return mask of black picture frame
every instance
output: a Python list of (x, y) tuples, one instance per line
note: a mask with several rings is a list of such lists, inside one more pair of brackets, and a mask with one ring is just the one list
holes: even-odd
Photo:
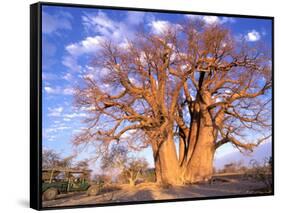
[[(220, 199), (246, 197), (263, 196), (274, 195), (274, 17), (265, 16), (233, 14), (215, 13), (204, 12), (182, 11), (157, 9), (141, 8), (121, 7), (98, 5), (70, 4), (64, 3), (40, 2), (30, 5), (30, 207), (37, 210), (60, 209), (94, 207), (104, 206), (127, 205), (153, 203), (200, 200)], [(174, 199), (164, 200), (137, 201), (114, 203), (105, 203), (69, 206), (55, 207), (42, 207), (42, 184), (41, 180), (42, 178), (41, 170), (42, 172), (42, 6), (74, 7), (85, 8), (106, 9), (124, 11), (131, 11), (154, 12), (168, 13), (215, 16), (262, 19), (270, 20), (272, 24), (272, 53), (271, 51), (272, 59), (272, 77), (273, 81), (272, 88), (272, 185), (272, 192), (263, 194), (263, 193), (239, 195), (219, 196), (211, 197)]]

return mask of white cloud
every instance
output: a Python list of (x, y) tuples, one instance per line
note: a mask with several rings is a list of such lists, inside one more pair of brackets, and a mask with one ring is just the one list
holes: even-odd
[[(43, 12), (42, 15), (42, 32), (46, 34), (58, 33), (58, 30), (71, 30), (72, 28), (71, 22), (70, 21), (71, 17), (70, 17), (71, 15), (67, 13), (59, 13), (55, 15), (51, 15), (45, 12)], [(66, 15), (67, 14), (69, 15)]]
[(51, 129), (46, 129), (43, 133), (43, 138), (47, 140), (48, 141), (53, 142), (54, 140), (55, 142), (56, 136), (49, 133), (53, 133), (49, 130)]
[(81, 77), (83, 79), (89, 79), (94, 80), (95, 75), (91, 73), (89, 73), (87, 74), (78, 76)]
[(230, 94), (232, 93), (232, 90), (228, 89), (227, 90), (226, 88), (225, 93), (229, 95)]
[(191, 20), (199, 18), (201, 16), (197, 15), (188, 14), (184, 16), (188, 19), (192, 19)]
[(248, 32), (245, 36), (246, 41), (253, 42), (257, 41), (261, 39), (261, 37), (260, 33), (255, 30), (251, 30), (253, 31)]
[(192, 20), (196, 20), (196, 19), (204, 21), (207, 25), (218, 24), (230, 23), (234, 23), (235, 21), (235, 19), (228, 17), (209, 16), (195, 15), (185, 15), (186, 18)]
[(216, 104), (218, 102), (223, 102), (224, 101), (223, 97), (217, 97), (215, 100)]
[(66, 126), (66, 124), (64, 123), (58, 123), (54, 122), (50, 127), (46, 128), (43, 129), (43, 137), (47, 140), (51, 142), (56, 140), (58, 135), (62, 134), (59, 132), (70, 129), (72, 128), (70, 126)]
[(148, 25), (150, 28), (152, 33), (159, 35), (164, 33), (169, 30), (173, 30), (182, 29), (182, 26), (179, 24), (172, 23), (168, 21), (164, 20), (156, 20), (154, 19), (156, 18), (152, 17), (149, 22)]
[(73, 95), (75, 91), (74, 90), (74, 89), (70, 87), (68, 88), (64, 88), (62, 92), (64, 95)]
[(73, 95), (74, 91), (75, 90), (71, 87), (62, 88), (60, 87), (55, 87), (45, 86), (44, 89), (47, 94), (54, 95), (60, 95), (58, 94), (67, 95)]
[(133, 25), (137, 25), (143, 22), (144, 20), (145, 13), (144, 12), (134, 11), (128, 11), (127, 13), (127, 17), (126, 22)]
[(72, 74), (70, 73), (66, 73), (63, 77), (63, 79), (67, 81), (71, 81), (73, 78)]
[(51, 94), (56, 94), (60, 93), (60, 89), (58, 88), (53, 88), (49, 86), (45, 86), (44, 89), (46, 93)]
[(149, 23), (149, 27), (150, 26), (153, 33), (158, 34), (165, 33), (171, 25), (170, 22), (161, 20), (156, 20), (158, 21), (151, 21), (153, 22)]
[(87, 31), (92, 32), (97, 34), (97, 33), (101, 36), (106, 38), (109, 39), (120, 42), (121, 41), (125, 38), (127, 37), (131, 37), (131, 30), (129, 30), (129, 23), (119, 22), (114, 21), (107, 16), (106, 13), (100, 11), (96, 14), (88, 14), (82, 17), (83, 23), (84, 26)]
[(59, 77), (53, 73), (45, 72), (43, 70), (42, 75), (42, 79), (46, 81), (47, 81), (55, 80)]
[(81, 107), (81, 111), (89, 112), (90, 111), (95, 111), (96, 109), (96, 107), (94, 106), (90, 106), (88, 107)]
[(72, 129), (70, 127), (66, 126), (60, 126), (56, 128), (58, 129), (56, 130), (61, 130)]
[(219, 23), (220, 20), (219, 17), (215, 16), (204, 16), (203, 19), (206, 24), (214, 24)]
[(146, 65), (146, 56), (144, 51), (141, 51), (139, 61), (140, 59), (140, 63), (144, 66)]
[(63, 107), (58, 107), (56, 108), (48, 108), (49, 114), (48, 112), (48, 116), (54, 117), (58, 117), (62, 115), (61, 114), (63, 111)]
[(224, 18), (220, 18), (220, 22), (221, 24), (228, 23), (235, 23), (235, 19), (230, 17), (222, 17)]
[(128, 49), (130, 46), (130, 42), (127, 40), (124, 41), (119, 44), (120, 49), (121, 48), (124, 49)]
[(105, 40), (110, 40), (118, 44), (122, 48), (128, 47), (128, 39), (132, 39), (135, 35), (135, 31), (133, 29), (137, 27), (137, 24), (141, 23), (144, 17), (144, 13), (140, 12), (128, 12), (123, 21), (118, 22), (112, 19), (105, 13), (101, 11), (96, 12), (98, 13), (88, 13), (82, 16), (82, 23), (86, 32), (89, 36), (80, 41), (70, 44), (65, 47), (67, 54), (63, 57), (62, 64), (67, 67), (71, 70), (81, 72), (83, 71), (83, 67), (79, 65), (78, 58), (87, 55), (92, 54), (96, 52), (100, 49), (100, 44)]
[(104, 13), (100, 11), (96, 14), (87, 14), (82, 17), (83, 24), (87, 32), (88, 30), (92, 35), (94, 32), (95, 36), (89, 36), (78, 42), (67, 45), (66, 48), (68, 54), (64, 57), (62, 62), (64, 66), (68, 67), (71, 70), (80, 72), (82, 69), (78, 62), (78, 58), (86, 54), (92, 54), (99, 50), (100, 45), (103, 41), (108, 39), (113, 40), (118, 43), (122, 43), (125, 39), (129, 31), (124, 24), (120, 22), (116, 22), (107, 17), (108, 16)]
[(94, 37), (88, 37), (81, 41), (76, 43), (73, 43), (67, 46), (66, 47), (67, 52), (71, 55), (76, 57), (86, 53), (92, 53), (99, 49), (99, 45), (103, 40), (104, 39), (100, 36), (96, 36)]
[(62, 64), (71, 70), (71, 71), (80, 72), (82, 68), (78, 63), (76, 57), (74, 57), (70, 55), (63, 57)]
[(64, 118), (70, 118), (68, 119), (74, 118), (85, 117), (88, 115), (85, 113), (75, 113), (77, 112), (74, 113), (64, 114)]
[(87, 32), (98, 34), (101, 36), (114, 41), (121, 42), (125, 40), (123, 39), (129, 38), (133, 38), (134, 36), (134, 30), (140, 24), (145, 21), (146, 17), (146, 16), (145, 12), (133, 11), (128, 11), (124, 17), (122, 21), (117, 21), (112, 19), (105, 13), (101, 11), (96, 12), (98, 13), (85, 14), (82, 18), (83, 24)]
[(133, 130), (129, 130), (125, 132), (121, 135), (121, 139), (127, 139), (131, 136), (136, 133), (137, 130), (135, 129), (131, 129)]
[(83, 22), (84, 26), (88, 27), (92, 27), (94, 24), (94, 27), (97, 27), (97, 30), (101, 32), (104, 32), (108, 30), (114, 30), (116, 26), (114, 26), (114, 22), (110, 19), (107, 16), (104, 12), (99, 11), (97, 14), (98, 15), (86, 15), (82, 17)]

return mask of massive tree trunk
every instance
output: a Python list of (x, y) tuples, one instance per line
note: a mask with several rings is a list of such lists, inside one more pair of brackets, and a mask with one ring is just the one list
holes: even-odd
[(155, 166), (156, 181), (157, 183), (166, 184), (170, 184), (174, 185), (181, 184), (181, 182), (179, 176), (179, 168), (177, 155), (175, 145), (173, 138), (173, 131), (171, 130), (167, 132), (167, 137), (163, 140), (161, 140), (156, 142), (152, 144), (154, 158)]
[(216, 133), (215, 135), (213, 122), (211, 114), (208, 109), (208, 105), (210, 104), (210, 94), (205, 92), (206, 93), (198, 95), (196, 100), (191, 107), (191, 123), (189, 131), (183, 132), (180, 128), (179, 153), (179, 161), (177, 158), (174, 141), (173, 140), (173, 129), (169, 130), (166, 139), (157, 144), (157, 146), (154, 145), (154, 150), (156, 174), (157, 181), (161, 183), (177, 184), (188, 183), (192, 183), (204, 181), (208, 181), (213, 175), (213, 163), (215, 148)]
[(185, 182), (185, 175), (187, 170), (187, 166), (189, 162), (195, 148), (196, 142), (198, 141), (197, 139), (199, 131), (198, 130), (199, 125), (200, 121), (198, 114), (198, 111), (191, 116), (191, 121), (190, 130), (187, 135), (182, 136), (180, 137), (179, 146), (179, 156), (180, 162), (179, 160), (180, 172), (180, 176), (183, 182)]
[(213, 172), (213, 161), (215, 148), (214, 147), (213, 128), (204, 126), (203, 127), (201, 126), (199, 131), (198, 138), (195, 148), (189, 161), (186, 166), (186, 168), (184, 176), (185, 182), (190, 183), (192, 183), (209, 180), (212, 176)]
[[(184, 171), (184, 182), (191, 183), (209, 180), (212, 176), (213, 172), (213, 161), (215, 149), (215, 140), (214, 129), (211, 116), (205, 104), (200, 104), (200, 111), (195, 110), (195, 115), (192, 117), (195, 118), (194, 124), (196, 127), (197, 132), (190, 132), (190, 139), (193, 139), (190, 142), (192, 146), (189, 148), (193, 151), (186, 154), (188, 154), (186, 163)], [(196, 134), (192, 136), (191, 134)]]

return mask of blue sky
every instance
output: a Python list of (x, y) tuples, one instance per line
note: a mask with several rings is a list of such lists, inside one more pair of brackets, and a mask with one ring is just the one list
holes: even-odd
[[(87, 110), (77, 109), (73, 106), (73, 89), (87, 73), (92, 72), (91, 62), (92, 56), (99, 50), (98, 43), (104, 39), (110, 39), (121, 45), (126, 45), (126, 39), (132, 39), (139, 26), (143, 26), (147, 30), (156, 33), (161, 33), (167, 26), (179, 23), (186, 19), (198, 18), (202, 19), (208, 24), (216, 23), (227, 26), (237, 38), (244, 38), (253, 45), (260, 41), (265, 42), (269, 47), (271, 44), (271, 21), (259, 19), (206, 16), (144, 12), (132, 12), (125, 11), (84, 8), (49, 6), (42, 6), (42, 57), (43, 62), (42, 66), (43, 90), (43, 147), (55, 150), (65, 156), (69, 155), (73, 153), (73, 148), (71, 144), (71, 138), (80, 131), (83, 126), (82, 120), (87, 116)], [(231, 145), (226, 145), (217, 152), (215, 156), (219, 157), (234, 151)], [(152, 155), (150, 149), (147, 149), (137, 155), (146, 156), (151, 163), (152, 161)], [(89, 151), (83, 151), (79, 156), (80, 159), (87, 157)]]

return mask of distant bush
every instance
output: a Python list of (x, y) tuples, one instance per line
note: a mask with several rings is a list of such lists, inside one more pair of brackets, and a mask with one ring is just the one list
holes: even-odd
[(123, 183), (128, 183), (133, 186), (134, 186), (148, 166), (148, 161), (144, 158), (139, 158), (132, 156), (129, 155), (129, 151), (127, 147), (119, 145), (115, 145), (110, 148), (104, 155), (101, 160), (101, 168), (105, 171), (111, 171), (114, 169), (121, 171), (117, 178), (118, 182)]
[(246, 172), (247, 168), (248, 167), (243, 166), (242, 163), (243, 162), (232, 162), (228, 164), (225, 164), (223, 168), (224, 169), (217, 170), (216, 174), (217, 173), (241, 173)]
[(150, 168), (146, 170), (142, 173), (141, 178), (142, 178), (146, 181), (144, 182), (155, 182), (156, 180), (155, 174), (155, 170), (154, 168)]
[(112, 182), (112, 178), (108, 175), (104, 174), (96, 174), (98, 175), (94, 175), (93, 180), (94, 183), (98, 184), (102, 184), (102, 185), (111, 183)]
[(272, 190), (272, 157), (268, 158), (266, 158), (261, 162), (256, 161), (258, 160), (251, 160), (250, 163), (251, 167), (248, 171), (248, 177), (249, 177), (258, 181), (262, 182), (268, 190)]

